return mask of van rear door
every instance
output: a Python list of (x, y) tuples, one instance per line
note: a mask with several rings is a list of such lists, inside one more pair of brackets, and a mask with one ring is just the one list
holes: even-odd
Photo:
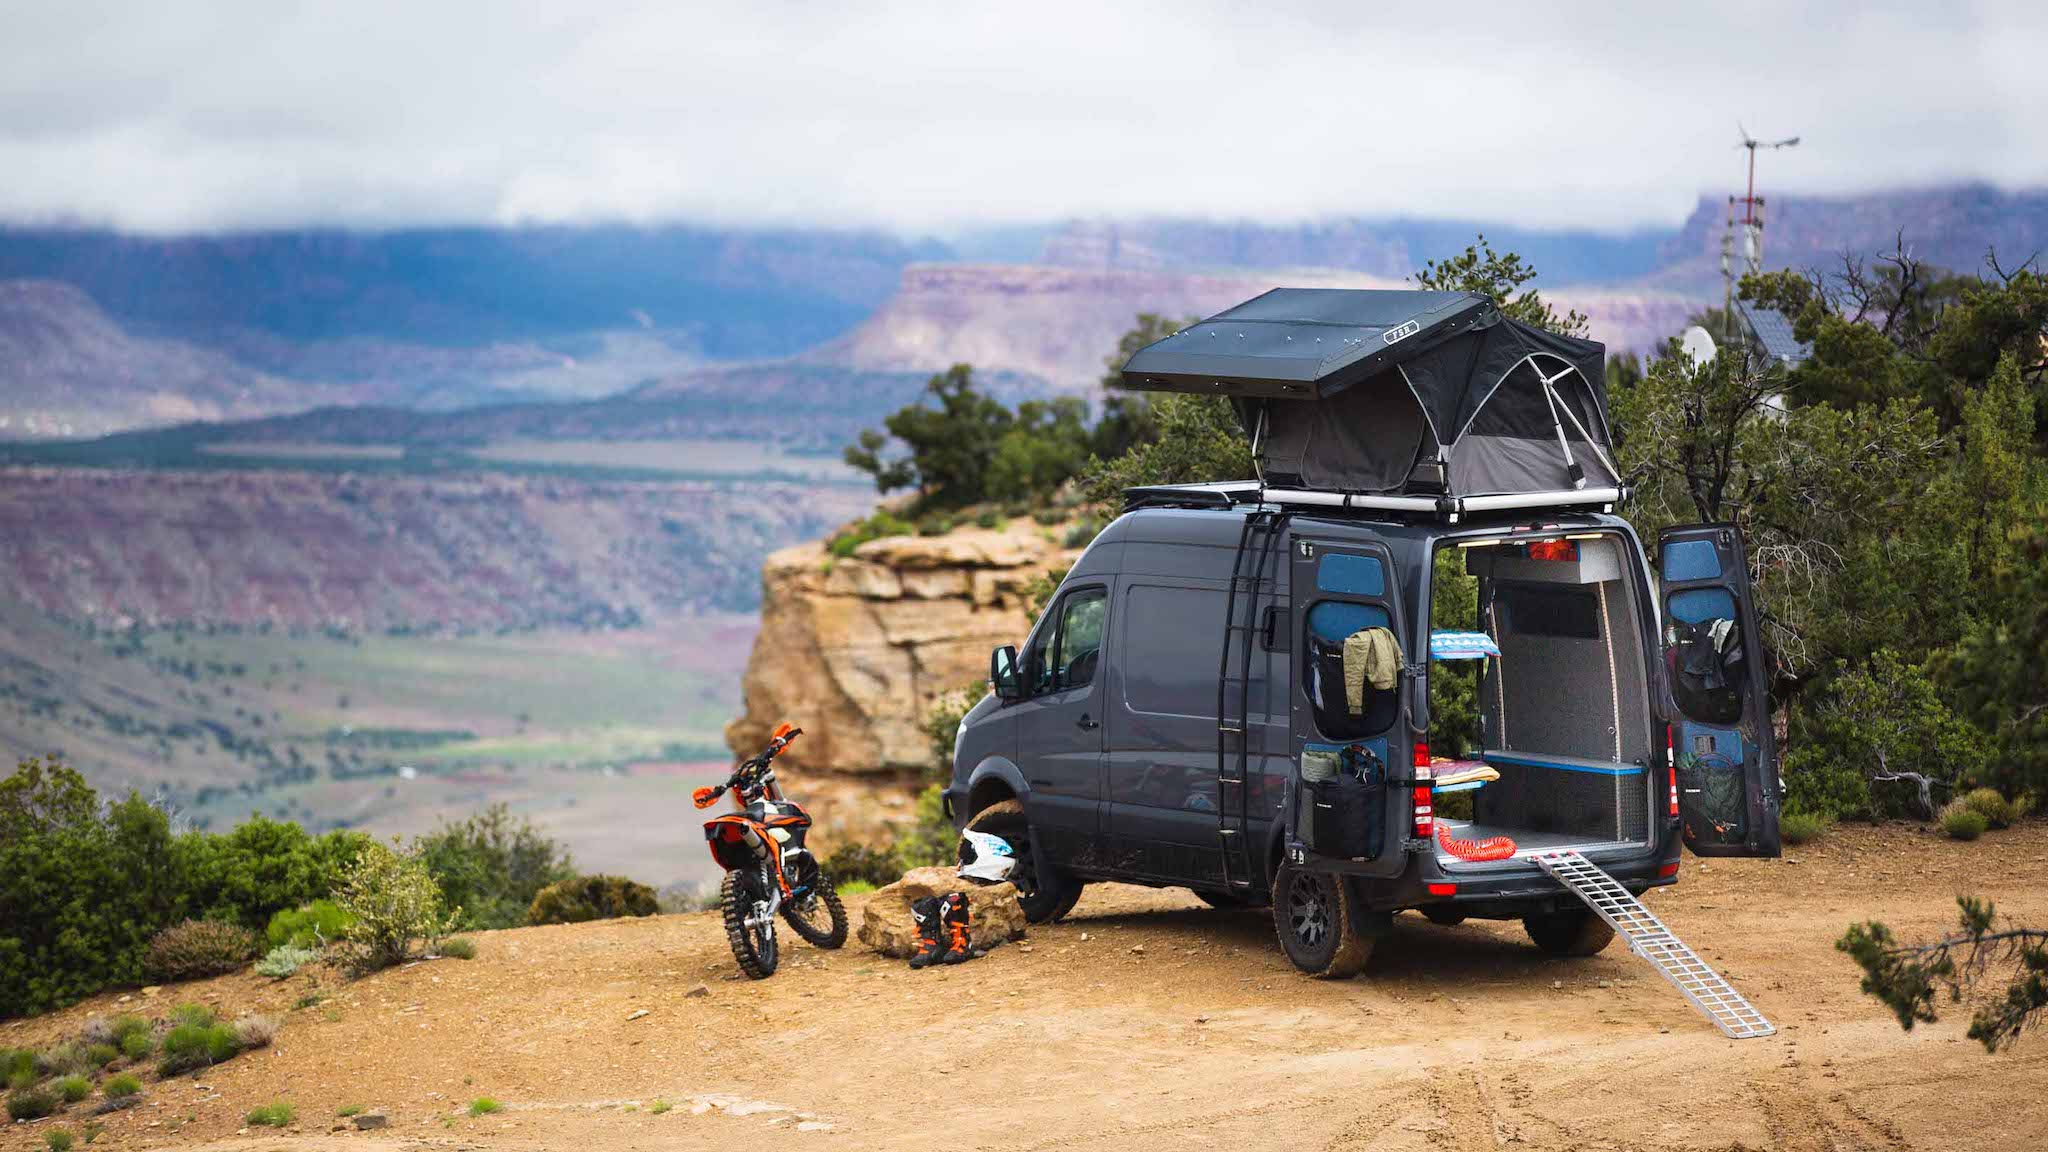
[(1670, 732), (1684, 842), (1697, 856), (1778, 856), (1781, 852), (1779, 825), (1780, 786), (1769, 704), (1766, 671), (1741, 534), (1732, 524), (1703, 524), (1666, 528), (1658, 536), (1663, 649), (1661, 701)]
[[(1296, 533), (1291, 546), (1290, 603), (1296, 622), (1293, 649), (1292, 727), (1294, 753), (1292, 800), (1285, 813), (1287, 843), (1304, 845), (1308, 856), (1343, 861), (1347, 874), (1397, 876), (1406, 866), (1405, 844), (1414, 820), (1413, 789), (1388, 782), (1412, 777), (1412, 741), (1407, 729), (1405, 657), (1397, 641), (1407, 631), (1391, 552), (1382, 543), (1320, 539)], [(1346, 809), (1343, 824), (1362, 838), (1337, 850), (1318, 843), (1315, 828), (1319, 811), (1327, 816), (1337, 809), (1316, 794), (1327, 780), (1356, 772), (1381, 782), (1360, 808)], [(1393, 687), (1376, 687), (1359, 676), (1347, 685), (1346, 643), (1352, 636), (1383, 628), (1395, 638)], [(1347, 654), (1362, 665), (1363, 649)]]

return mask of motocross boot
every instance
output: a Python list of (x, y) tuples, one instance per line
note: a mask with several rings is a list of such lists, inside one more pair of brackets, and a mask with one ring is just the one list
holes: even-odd
[(943, 897), (941, 917), (946, 935), (947, 951), (942, 962), (949, 964), (958, 964), (979, 956), (981, 952), (972, 948), (970, 932), (971, 921), (970, 908), (965, 893), (955, 892)]
[(917, 933), (915, 949), (909, 961), (910, 969), (921, 969), (944, 962), (949, 954), (948, 940), (943, 921), (943, 910), (941, 902), (937, 897), (924, 897), (912, 902), (911, 911)]

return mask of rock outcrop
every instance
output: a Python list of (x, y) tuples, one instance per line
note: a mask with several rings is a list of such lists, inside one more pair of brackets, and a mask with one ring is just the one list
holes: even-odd
[(910, 870), (898, 881), (876, 891), (865, 906), (857, 937), (863, 945), (889, 957), (909, 958), (916, 948), (916, 925), (909, 909), (912, 903), (921, 898), (960, 890), (968, 896), (971, 941), (974, 948), (987, 949), (1001, 943), (1020, 939), (1026, 934), (1027, 922), (1014, 885), (1006, 882), (986, 886), (959, 878), (952, 867), (927, 867)]
[(991, 649), (1022, 641), (1030, 626), (1028, 587), (1048, 572), (1068, 568), (1079, 553), (1060, 544), (1065, 530), (1019, 517), (1000, 529), (966, 529), (935, 537), (888, 537), (864, 543), (849, 557), (833, 557), (822, 541), (773, 552), (764, 565), (761, 626), (743, 679), (744, 715), (727, 726), (725, 739), (737, 755), (750, 755), (764, 745), (774, 725), (788, 720), (806, 731), (777, 764), (805, 773), (906, 780), (929, 767), (933, 753), (923, 723), (942, 693), (985, 680)]

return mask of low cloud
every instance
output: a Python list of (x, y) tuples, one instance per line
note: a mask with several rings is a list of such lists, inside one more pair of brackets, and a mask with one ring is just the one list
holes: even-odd
[(1973, 178), (2011, 186), (2048, 184), (2048, 70), (2039, 65), (2048, 19), (2036, 4), (1975, 4), (1940, 15), (1843, 3), (1795, 6), (1745, 2), (1636, 14), (1615, 5), (1522, 3), (1491, 13), (1447, 6), (1175, 4), (794, 4), (523, 7), (509, 4), (107, 4), (0, 4), (0, 221), (108, 224), (138, 230), (660, 220), (889, 227), (912, 232), (1083, 215), (1183, 214), (1280, 219), (1343, 215), (1461, 216), (1617, 230), (1677, 220), (1703, 190), (1724, 191), (1741, 180), (1735, 125), (1806, 142), (1764, 161), (1767, 187), (1815, 194)]

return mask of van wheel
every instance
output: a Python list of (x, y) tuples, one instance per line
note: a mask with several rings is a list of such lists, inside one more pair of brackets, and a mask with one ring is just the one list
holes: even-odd
[(1028, 822), (1021, 800), (1008, 799), (982, 809), (966, 825), (967, 829), (999, 836), (1011, 845), (1016, 861), (1011, 872), (1011, 881), (1017, 887), (1020, 905), (1029, 923), (1038, 924), (1054, 922), (1068, 913), (1079, 899), (1082, 885), (1073, 879), (1061, 876), (1034, 858)]
[(1615, 930), (1589, 908), (1578, 908), (1522, 918), (1524, 926), (1533, 943), (1546, 954), (1561, 957), (1588, 957), (1603, 951), (1614, 938)]
[(1468, 918), (1466, 914), (1450, 904), (1433, 904), (1423, 906), (1419, 909), (1426, 919), (1435, 924), (1447, 927), (1454, 927), (1462, 924)]
[(1272, 894), (1273, 917), (1281, 948), (1296, 968), (1317, 978), (1342, 979), (1353, 977), (1363, 970), (1372, 953), (1374, 940), (1358, 932), (1354, 905), (1356, 895), (1352, 885), (1337, 875), (1309, 871), (1284, 862), (1276, 874)]

